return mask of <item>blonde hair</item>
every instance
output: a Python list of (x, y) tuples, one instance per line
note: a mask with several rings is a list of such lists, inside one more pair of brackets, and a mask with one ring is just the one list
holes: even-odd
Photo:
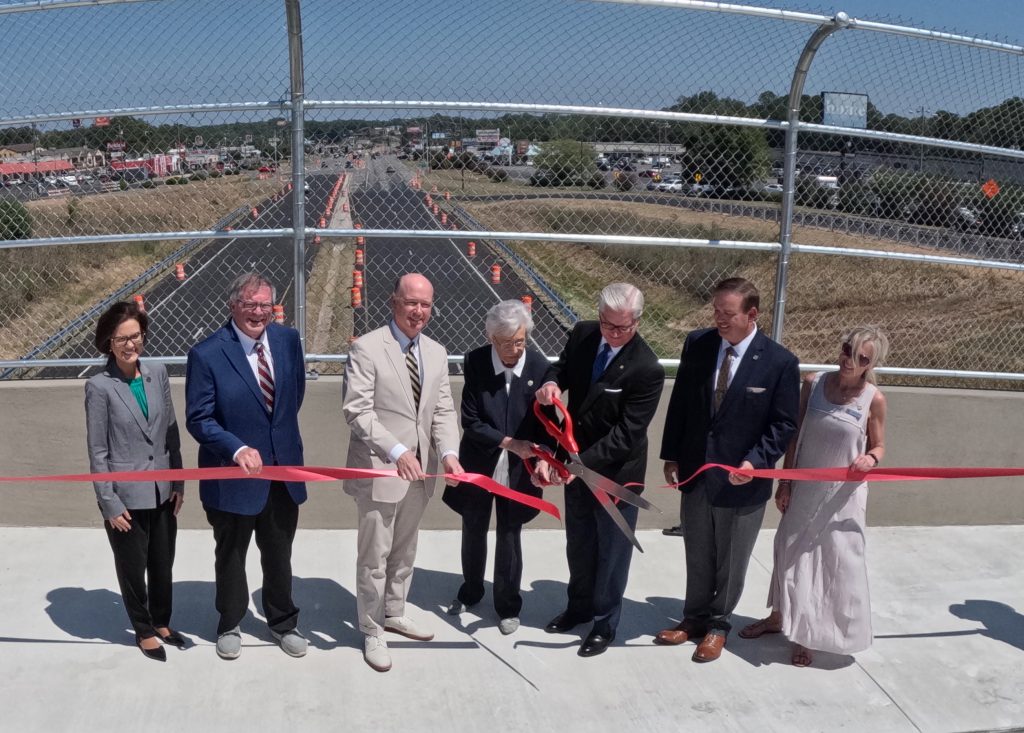
[(873, 355), (865, 373), (864, 378), (873, 384), (877, 384), (874, 369), (882, 363), (888, 354), (889, 344), (888, 339), (884, 332), (877, 325), (864, 325), (855, 327), (842, 336), (841, 342), (849, 344), (855, 360), (863, 345), (870, 343), (873, 347)]

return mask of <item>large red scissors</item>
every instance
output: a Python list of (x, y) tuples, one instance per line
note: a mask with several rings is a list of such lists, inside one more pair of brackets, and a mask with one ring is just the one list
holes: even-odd
[(532, 451), (535, 457), (548, 463), (566, 483), (573, 478), (580, 478), (586, 485), (617, 526), (638, 550), (643, 551), (632, 530), (610, 496), (643, 509), (660, 511), (643, 497), (587, 467), (580, 458), (578, 445), (574, 437), (572, 419), (566, 407), (556, 398), (552, 398), (552, 404), (563, 415), (563, 425), (562, 429), (545, 415), (539, 402), (535, 401), (533, 407), (534, 413), (547, 432), (568, 453), (569, 459), (567, 463), (558, 459), (545, 447), (534, 445)]

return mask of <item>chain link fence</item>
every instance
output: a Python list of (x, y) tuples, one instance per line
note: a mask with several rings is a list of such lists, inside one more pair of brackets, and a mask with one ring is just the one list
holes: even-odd
[(686, 331), (710, 323), (709, 293), (718, 280), (738, 274), (762, 289), (761, 325), (811, 365), (833, 363), (840, 333), (865, 321), (879, 324), (891, 334), (888, 381), (1016, 387), (1024, 378), (1024, 315), (1019, 297), (1024, 261), (1024, 108), (1019, 94), (1024, 52), (1017, 45), (918, 30), (922, 22), (701, 4), (685, 0), (473, 2), (342, 4), (321, 0), (125, 0), (106, 4), (0, 2), (3, 74), (0, 86), (0, 374), (5, 378), (77, 376), (96, 368), (91, 336), (96, 317), (114, 300), (141, 298), (153, 322), (147, 352), (178, 366), (191, 345), (226, 321), (226, 285), (242, 270), (261, 269), (278, 285), (279, 319), (300, 328), (312, 369), (338, 372), (351, 339), (387, 321), (392, 284), (401, 273), (418, 269), (435, 282), (437, 307), (428, 331), (457, 356), (483, 343), (483, 313), (500, 298), (524, 298), (532, 304), (537, 347), (555, 356), (575, 320), (595, 317), (595, 294), (611, 280), (633, 281), (648, 296), (642, 334), (670, 364)]

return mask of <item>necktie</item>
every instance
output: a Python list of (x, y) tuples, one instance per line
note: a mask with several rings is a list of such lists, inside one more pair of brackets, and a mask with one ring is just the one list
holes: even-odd
[(267, 411), (273, 411), (274, 397), (274, 380), (267, 360), (264, 351), (264, 347), (262, 343), (256, 342), (255, 349), (257, 354), (258, 378), (259, 386), (264, 398)]
[(419, 409), (421, 393), (421, 386), (418, 363), (413, 350), (413, 345), (411, 342), (406, 352), (406, 364), (409, 374), (415, 406), (417, 413)]
[(714, 411), (717, 412), (723, 400), (729, 385), (729, 379), (731, 364), (736, 353), (732, 346), (728, 346), (726, 350), (721, 366), (718, 372), (714, 396)]
[(592, 371), (591, 380), (592, 384), (597, 381), (604, 372), (607, 366), (609, 359), (611, 350), (611, 346), (606, 342), (595, 358)]

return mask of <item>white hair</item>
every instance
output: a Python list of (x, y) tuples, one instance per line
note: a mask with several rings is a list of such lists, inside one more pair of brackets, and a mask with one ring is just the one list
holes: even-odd
[(489, 309), (485, 317), (485, 332), (488, 338), (499, 336), (511, 336), (524, 326), (528, 337), (534, 326), (532, 316), (528, 308), (519, 300), (506, 300), (498, 303)]
[(644, 297), (641, 291), (633, 285), (626, 283), (613, 283), (606, 286), (598, 296), (598, 312), (631, 310), (634, 319), (639, 319), (643, 313), (644, 303)]

